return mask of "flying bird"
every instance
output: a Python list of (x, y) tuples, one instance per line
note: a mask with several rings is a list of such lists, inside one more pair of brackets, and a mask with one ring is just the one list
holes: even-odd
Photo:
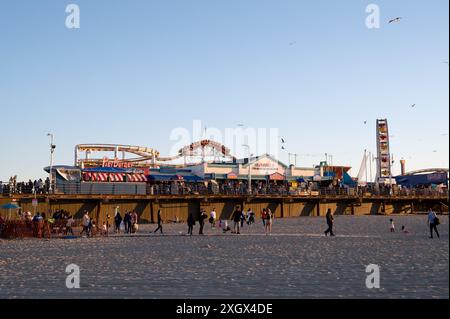
[(364, 124), (367, 124), (367, 121), (364, 121)]
[(417, 105), (415, 104), (413, 104), (412, 103), (411, 108), (413, 108)]
[(280, 148), (283, 150), (285, 150), (285, 147), (283, 146)]
[(400, 22), (400, 21), (402, 18), (403, 17), (399, 17), (389, 20), (389, 24), (396, 22), (394, 23)]
[(281, 138), (281, 141), (284, 145), (285, 141), (284, 138)]
[(290, 42), (289, 45), (292, 46), (296, 44), (297, 43), (295, 40), (294, 42)]

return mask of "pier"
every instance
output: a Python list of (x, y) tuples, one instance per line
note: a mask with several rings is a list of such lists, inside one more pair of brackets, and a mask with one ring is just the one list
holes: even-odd
[[(375, 215), (408, 214), (424, 212), (431, 208), (439, 213), (448, 213), (449, 200), (448, 194), (433, 192), (421, 192), (410, 194), (399, 194), (395, 195), (366, 193), (361, 195), (331, 194), (325, 190), (313, 195), (302, 196), (282, 194), (278, 195), (257, 195), (253, 196), (245, 195), (196, 194), (176, 195), (106, 195), (102, 194), (76, 195), (58, 194), (50, 195), (46, 194), (36, 195), (12, 195), (8, 197), (0, 197), (0, 205), (14, 201), (23, 211), (51, 213), (57, 210), (64, 210), (70, 212), (77, 219), (81, 218), (84, 211), (88, 211), (93, 218), (100, 222), (105, 221), (107, 215), (113, 216), (117, 207), (121, 213), (134, 210), (139, 214), (140, 223), (152, 223), (156, 221), (157, 210), (161, 210), (164, 221), (172, 221), (176, 220), (185, 221), (191, 212), (197, 217), (201, 209), (211, 210), (215, 208), (220, 219), (229, 219), (235, 207), (240, 206), (245, 210), (252, 209), (258, 218), (262, 208), (270, 208), (277, 218), (314, 217), (324, 216), (329, 208), (337, 215)], [(1, 213), (5, 216), (5, 210)]]

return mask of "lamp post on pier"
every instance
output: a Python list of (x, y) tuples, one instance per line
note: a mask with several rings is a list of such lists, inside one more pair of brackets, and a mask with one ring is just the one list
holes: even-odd
[(49, 181), (49, 193), (53, 193), (54, 188), (53, 185), (54, 181), (53, 180), (53, 170), (54, 154), (56, 147), (56, 145), (54, 145), (54, 136), (52, 133), (48, 133), (47, 136), (50, 137), (50, 162)]

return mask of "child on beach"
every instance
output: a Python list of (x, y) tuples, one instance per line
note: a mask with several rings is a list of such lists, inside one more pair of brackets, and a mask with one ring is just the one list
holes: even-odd
[(390, 219), (390, 231), (391, 233), (395, 233), (395, 224), (393, 219)]

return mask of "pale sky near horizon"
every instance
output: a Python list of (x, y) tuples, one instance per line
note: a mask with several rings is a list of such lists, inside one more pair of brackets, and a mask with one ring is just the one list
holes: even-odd
[[(173, 145), (169, 135), (174, 128), (183, 127), (192, 130), (193, 120), (201, 120), (205, 126), (224, 130), (240, 123), (256, 128), (277, 128), (285, 139), (287, 152), (303, 154), (298, 159), (298, 166), (310, 167), (324, 159), (322, 155), (313, 157), (304, 154), (333, 154), (334, 164), (353, 166), (352, 175), (357, 175), (364, 149), (375, 152), (375, 122), (377, 118), (388, 118), (391, 132), (391, 151), (397, 159), (406, 158), (408, 170), (449, 166), (449, 70), (448, 59), (449, 2), (445, 0), (416, 1), (310, 0), (170, 0), (166, 1), (70, 0), (11, 1), (0, 0), (0, 104), (2, 129), (0, 165), (0, 180), (5, 181), (16, 173), (21, 181), (46, 176), (42, 168), (49, 164), (48, 132), (55, 133), (57, 148), (55, 156), (57, 164), (73, 165), (74, 145), (81, 143), (115, 143), (153, 147), (166, 156)], [(65, 27), (66, 7), (70, 3), (79, 4), (82, 28), (69, 30)], [(366, 6), (371, 3), (379, 5), (381, 12), (381, 29), (366, 28)], [(399, 23), (388, 24), (388, 19), (402, 17)], [(280, 152), (280, 160), (287, 162), (286, 152)], [(398, 160), (393, 173), (399, 173)]]

